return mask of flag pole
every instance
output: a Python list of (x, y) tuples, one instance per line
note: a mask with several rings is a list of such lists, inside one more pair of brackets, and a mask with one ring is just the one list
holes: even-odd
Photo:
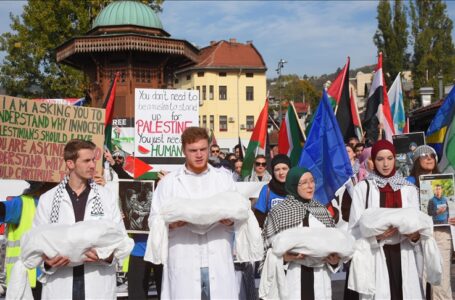
[(293, 101), (289, 101), (289, 105), (291, 105), (293, 109), (295, 116), (297, 120), (298, 125), (303, 137), (304, 137), (305, 142), (306, 140), (307, 139), (302, 127), (300, 123), (300, 120), (297, 113), (295, 108), (294, 103)]
[(269, 113), (268, 117), (272, 122), (272, 123), (276, 128), (277, 129), (279, 130), (280, 128), (279, 127), (273, 119), (271, 115)]

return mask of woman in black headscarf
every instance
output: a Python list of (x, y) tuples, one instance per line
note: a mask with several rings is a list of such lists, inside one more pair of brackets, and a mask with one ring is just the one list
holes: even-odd
[(272, 173), (272, 178), (270, 182), (262, 188), (258, 199), (255, 204), (254, 209), (255, 215), (261, 228), (268, 213), (272, 207), (284, 200), (287, 194), (285, 189), (285, 185), (286, 177), (291, 165), (291, 162), (288, 156), (283, 154), (279, 154), (274, 156), (271, 163)]
[[(270, 248), (274, 237), (279, 233), (287, 229), (298, 227), (335, 227), (334, 221), (326, 207), (313, 199), (315, 188), (315, 183), (314, 178), (311, 172), (305, 168), (301, 167), (294, 167), (288, 172), (285, 184), (285, 188), (288, 194), (285, 200), (278, 204), (271, 210), (266, 219), (264, 225), (263, 233), (265, 252)], [(325, 267), (312, 268), (293, 262), (304, 258), (303, 254), (286, 253), (283, 257), (285, 263), (288, 264), (286, 278), (290, 299), (331, 299), (331, 284), (329, 272), (335, 272), (340, 264), (340, 258), (335, 253), (326, 258), (327, 263)]]

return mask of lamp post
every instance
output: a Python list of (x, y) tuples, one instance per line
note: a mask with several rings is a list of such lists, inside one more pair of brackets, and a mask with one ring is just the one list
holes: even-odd
[(280, 59), (278, 63), (278, 66), (276, 70), (278, 75), (279, 91), (279, 99), (278, 103), (279, 107), (279, 123), (281, 127), (282, 119), (282, 109), (281, 105), (282, 97), (282, 79), (281, 81), (282, 70), (284, 66), (285, 62), (286, 63), (288, 62), (283, 59)]

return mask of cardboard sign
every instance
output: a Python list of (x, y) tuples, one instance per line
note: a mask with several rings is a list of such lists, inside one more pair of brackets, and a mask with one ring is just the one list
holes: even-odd
[(76, 138), (91, 141), (97, 145), (96, 154), (96, 170), (98, 175), (102, 173), (102, 160), (104, 137), (105, 110), (93, 108), (66, 105), (16, 98), (8, 96), (0, 96), (0, 178), (7, 179), (16, 179), (51, 182), (60, 182), (66, 172), (66, 166), (63, 159), (63, 152), (65, 144), (72, 139)]
[(181, 146), (181, 135), (187, 127), (198, 126), (199, 95), (198, 91), (190, 90), (140, 89), (135, 89), (135, 156), (146, 163), (151, 165), (155, 171), (162, 169), (170, 171), (184, 162), (184, 157)]

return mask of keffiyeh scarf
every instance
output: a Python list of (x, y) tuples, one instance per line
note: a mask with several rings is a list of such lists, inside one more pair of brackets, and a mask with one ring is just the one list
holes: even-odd
[[(51, 223), (57, 223), (59, 219), (60, 207), (63, 198), (66, 191), (66, 186), (69, 180), (69, 176), (65, 176), (58, 186), (53, 199), (50, 220)], [(97, 184), (93, 180), (89, 180), (89, 184), (95, 195), (94, 202), (91, 209), (91, 215), (104, 215), (104, 210), (101, 202), (101, 198), (99, 192)]]
[(290, 228), (297, 227), (303, 220), (308, 212), (311, 214), (327, 227), (336, 227), (333, 219), (327, 210), (326, 207), (313, 199), (307, 202), (297, 199), (292, 195), (288, 195), (285, 200), (271, 210), (264, 224), (263, 237), (265, 251), (270, 247), (270, 238), (283, 231)]
[(404, 185), (414, 186), (411, 182), (407, 181), (403, 176), (398, 173), (390, 177), (383, 177), (378, 175), (374, 172), (373, 172), (368, 175), (367, 179), (375, 181), (375, 182), (379, 188), (384, 188), (388, 183), (393, 190), (395, 192), (401, 189)]

